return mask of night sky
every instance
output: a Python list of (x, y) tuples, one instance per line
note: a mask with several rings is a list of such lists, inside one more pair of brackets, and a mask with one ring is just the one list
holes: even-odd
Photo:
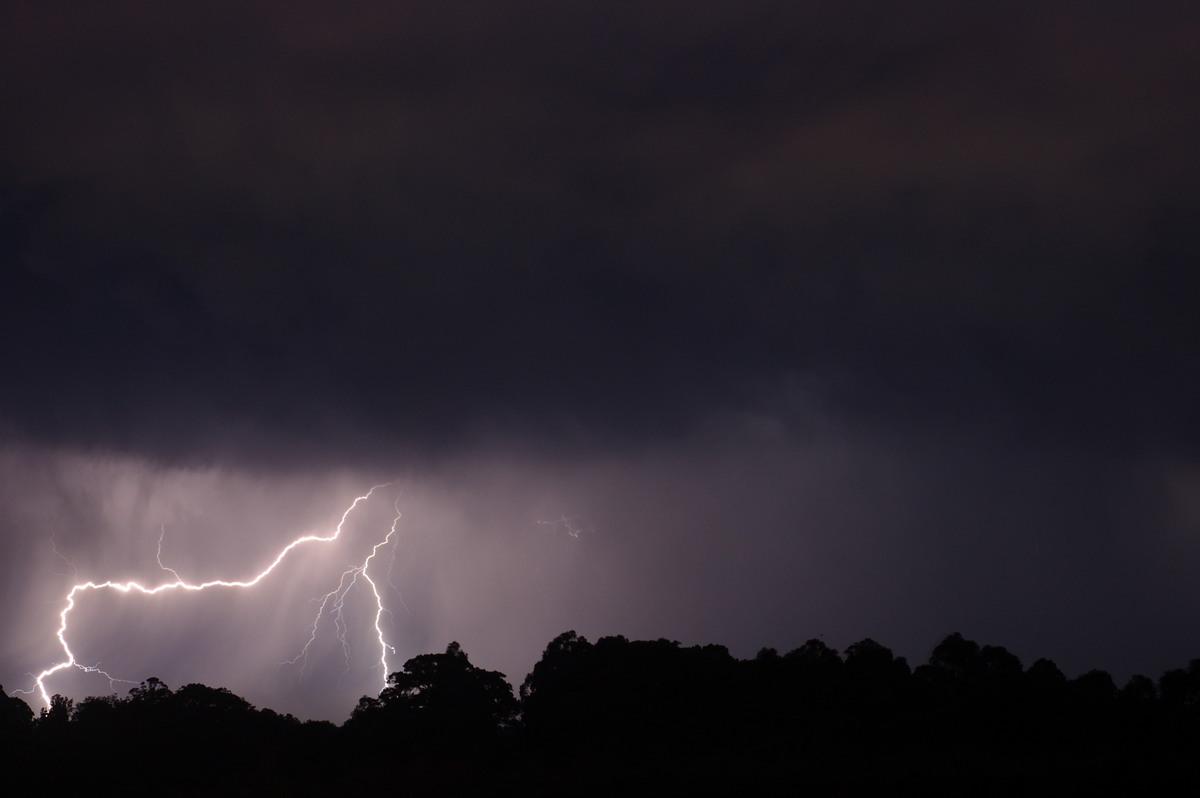
[[(10, 693), (63, 657), (54, 634), (71, 583), (91, 579), (172, 581), (155, 557), (187, 579), (237, 579), (259, 572), (297, 534), (328, 534), (357, 495), (391, 480), (350, 516), (344, 549), (310, 547), (255, 591), (144, 597), (89, 593), (72, 616), (77, 658), (126, 679), (226, 686), (260, 706), (339, 721), (383, 678), (360, 585), (346, 595), (347, 654), (326, 622), (304, 670), (289, 663), (307, 638), (319, 597), (402, 515), (379, 562), (391, 667), (457, 640), (475, 663), (519, 683), (558, 632), (727, 644), (739, 658), (819, 637), (836, 649), (870, 636), (917, 663), (950, 631), (1079, 671), (1158, 674), (1200, 654), (1200, 6), (1191, 2), (642, 2), (129, 2), (101, 4), (11, 0), (0, 6), (0, 629), (0, 683)], [(129, 689), (94, 674), (59, 673), (49, 688), (79, 697)]]

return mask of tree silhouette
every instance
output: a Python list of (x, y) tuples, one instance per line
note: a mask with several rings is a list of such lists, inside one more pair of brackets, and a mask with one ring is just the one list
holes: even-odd
[[(596, 677), (593, 672), (592, 643), (572, 630), (561, 634), (551, 641), (520, 687), (522, 714), (526, 727), (536, 735), (570, 734), (594, 725), (598, 715), (594, 690)], [(558, 741), (566, 742), (566, 736)]]
[(1200, 659), (1192, 659), (1187, 668), (1177, 668), (1166, 671), (1159, 680), (1159, 690), (1164, 705), (1173, 711), (1200, 709)]
[(727, 731), (747, 697), (739, 681), (738, 665), (723, 646), (682, 647), (676, 642), (661, 639), (653, 641), (630, 641), (622, 636), (602, 637), (594, 645), (570, 631), (554, 639), (521, 688), (525, 729), (539, 744), (560, 751), (578, 751), (596, 745), (620, 750), (622, 756), (637, 751), (695, 748), (714, 745)]
[(93, 696), (85, 698), (76, 705), (73, 720), (82, 727), (89, 728), (115, 728), (122, 722), (126, 707), (124, 702), (115, 695), (107, 696)]
[(363, 697), (350, 720), (360, 726), (381, 730), (402, 737), (406, 742), (424, 747), (479, 742), (490, 738), (514, 723), (519, 707), (504, 674), (474, 667), (457, 642), (452, 642), (444, 654), (424, 654), (408, 660), (402, 670), (388, 676), (388, 685), (377, 698)]
[(146, 705), (159, 703), (168, 699), (171, 694), (169, 687), (157, 677), (150, 677), (129, 690), (129, 698), (132, 703)]
[(73, 699), (55, 693), (51, 698), (49, 706), (42, 709), (37, 723), (41, 728), (58, 730), (65, 728), (74, 715), (74, 703)]
[(888, 683), (906, 678), (910, 674), (906, 660), (902, 657), (897, 658), (890, 649), (872, 639), (867, 638), (849, 646), (845, 651), (844, 664), (846, 674), (856, 681)]
[(214, 688), (202, 684), (192, 683), (178, 689), (171, 697), (170, 702), (179, 713), (197, 717), (217, 718), (244, 717), (254, 712), (254, 707), (249, 702), (225, 688)]
[[(1042, 658), (1023, 671), (1019, 659), (1001, 646), (979, 645), (957, 633), (945, 637), (916, 671), (876, 640), (864, 639), (838, 653), (815, 638), (785, 655), (763, 648), (754, 659), (736, 661), (722, 645), (682, 647), (677, 641), (602, 637), (593, 644), (571, 630), (554, 638), (521, 686), (519, 706), (502, 674), (473, 666), (459, 645), (409, 659), (378, 697), (364, 697), (341, 728), (258, 709), (224, 688), (189, 683), (175, 692), (153, 676), (130, 690), (127, 697), (53, 698), (35, 723), (26, 703), (0, 693), (0, 729), (12, 759), (40, 778), (50, 772), (71, 789), (160, 795), (165, 784), (179, 794), (227, 793), (234, 785), (248, 794), (336, 793), (350, 772), (358, 789), (388, 789), (400, 773), (413, 793), (470, 795), (714, 791), (850, 793), (990, 791), (995, 794), (1158, 787), (1197, 782), (1194, 753), (1200, 743), (1200, 659), (1164, 673), (1158, 682), (1136, 675), (1118, 692), (1110, 674), (1095, 669), (1069, 681), (1053, 663)], [(10, 779), (8, 793), (31, 794), (40, 786)], [(71, 750), (72, 772), (56, 773), (64, 750)]]
[(8, 696), (0, 685), (0, 734), (17, 734), (22, 733), (29, 729), (32, 724), (34, 716), (32, 709), (22, 700), (12, 696)]
[(843, 662), (835, 650), (819, 639), (813, 638), (805, 642), (802, 646), (787, 653), (784, 658), (788, 663), (799, 669), (801, 673), (810, 678), (823, 680), (835, 678), (841, 671)]
[(1053, 661), (1045, 658), (1039, 658), (1023, 674), (1026, 690), (1032, 693), (1034, 697), (1042, 701), (1049, 701), (1057, 699), (1065, 692), (1067, 681), (1066, 677)]

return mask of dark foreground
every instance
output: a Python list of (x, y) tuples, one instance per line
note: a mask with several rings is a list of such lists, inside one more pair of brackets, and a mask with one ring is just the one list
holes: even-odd
[(1009, 795), (1016, 793), (1107, 794), (1200, 787), (1200, 659), (1153, 680), (1136, 675), (1120, 690), (1102, 670), (1068, 679), (1047, 659), (1025, 667), (1008, 651), (951, 635), (915, 670), (881, 644), (865, 639), (839, 654), (815, 639), (784, 655), (765, 649), (754, 660), (736, 660), (721, 646), (683, 648), (674, 642), (602, 638), (594, 644), (568, 632), (553, 640), (516, 696), (502, 674), (473, 666), (457, 645), (409, 660), (379, 697), (364, 697), (345, 723), (306, 722), (255, 707), (227, 690), (194, 684), (174, 690), (151, 678), (124, 697), (60, 698), (36, 718), (19, 699), (0, 700), (0, 795), (28, 795), (73, 790), (131, 795), (309, 795), (391, 793), (402, 795), (635, 795), (731, 792), (778, 795), (868, 794)]

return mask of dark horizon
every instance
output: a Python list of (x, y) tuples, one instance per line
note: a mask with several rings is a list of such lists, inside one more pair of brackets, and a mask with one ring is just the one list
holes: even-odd
[(915, 668), (876, 640), (860, 640), (840, 654), (815, 638), (784, 654), (764, 648), (752, 659), (738, 661), (719, 645), (681, 647), (677, 642), (606, 637), (593, 642), (569, 630), (553, 638), (518, 692), (501, 674), (476, 665), (458, 643), (409, 659), (377, 696), (363, 696), (343, 724), (304, 721), (254, 706), (230, 690), (193, 683), (174, 689), (155, 677), (140, 682), (127, 695), (72, 701), (56, 694), (37, 718), (21, 701), (0, 695), (0, 741), (23, 767), (5, 773), (6, 787), (29, 788), (70, 749), (73, 765), (53, 777), (61, 786), (116, 789), (124, 794), (159, 794), (165, 784), (179, 794), (205, 795), (220, 791), (326, 794), (351, 778), (361, 790), (402, 782), (412, 794), (561, 795), (565, 785), (578, 795), (659, 794), (663, 788), (791, 793), (798, 787), (859, 795), (918, 790), (923, 794), (959, 794), (967, 783), (975, 793), (1178, 790), (1196, 782), (1194, 749), (1200, 729), (1200, 658), (1153, 679), (1137, 676), (1120, 689), (1106, 672), (1093, 670), (1071, 680), (1045, 658), (1025, 666), (1007, 649), (950, 634)]
[[(713, 641), (689, 645), (666, 639), (631, 639), (619, 633), (592, 639), (568, 629), (547, 642), (530, 671), (521, 680), (488, 668), (453, 640), (442, 650), (417, 653), (388, 674), (385, 689), (362, 696), (341, 722), (292, 716), (267, 706), (258, 707), (224, 686), (191, 682), (174, 688), (157, 676), (147, 676), (124, 690), (88, 696), (80, 701), (56, 692), (48, 704), (30, 710), (28, 722), (50, 726), (79, 719), (80, 707), (135, 703), (155, 693), (161, 697), (198, 690), (230, 696), (243, 709), (286, 717), (295, 722), (347, 727), (390, 701), (415, 699), (431, 685), (423, 680), (447, 664), (460, 664), (493, 684), (491, 700), (506, 705), (504, 725), (520, 726), (531, 695), (548, 686), (560, 691), (570, 685), (560, 677), (565, 666), (584, 668), (591, 679), (603, 678), (606, 667), (615, 667), (610, 687), (629, 679), (628, 689), (651, 691), (638, 697), (650, 708), (653, 690), (694, 688), (696, 681), (714, 678), (713, 664), (759, 670), (746, 676), (746, 685), (767, 698), (791, 679), (791, 689), (825, 700), (852, 700), (836, 682), (843, 679), (887, 682), (886, 690), (917, 691), (907, 697), (918, 702), (907, 709), (915, 713), (928, 712), (961, 689), (986, 691), (1012, 689), (1024, 679), (1022, 690), (1051, 687), (1056, 691), (1081, 690), (1111, 710), (1120, 701), (1128, 709), (1195, 713), (1194, 696), (1200, 693), (1200, 657), (1170, 665), (1157, 674), (1137, 673), (1119, 683), (1103, 668), (1089, 668), (1079, 674), (1068, 676), (1049, 658), (1022, 659), (1003, 645), (977, 641), (956, 631), (943, 636), (927, 655), (913, 661), (873, 638), (859, 639), (839, 650), (814, 637), (786, 651), (764, 646), (748, 657), (735, 657), (724, 644)], [(536, 699), (535, 713), (552, 713), (565, 722), (571, 710), (566, 695), (551, 700), (544, 694)], [(6, 724), (15, 720), (10, 701), (20, 698), (19, 691), (4, 691)], [(589, 733), (577, 728), (582, 737), (570, 744), (579, 745)], [(728, 699), (736, 704), (748, 698), (735, 694)], [(582, 725), (587, 720), (582, 714), (569, 722)]]

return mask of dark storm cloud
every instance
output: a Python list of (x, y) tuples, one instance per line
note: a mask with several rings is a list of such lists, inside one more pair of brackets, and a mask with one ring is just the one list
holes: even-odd
[(1195, 219), (1197, 14), (1190, 5), (1013, 4), (969, 12), (956, 4), (648, 4), (584, 9), (558, 3), (316, 6), (259, 2), (199, 8), (137, 3), (64, 12), (46, 4), (7, 4), (3, 29), (3, 211), (3, 413), (10, 433), (34, 439), (115, 446), (171, 458), (206, 457), (358, 457), (373, 448), (447, 446), (498, 433), (546, 442), (677, 434), (722, 408), (770, 407), (783, 382), (802, 373), (833, 411), (905, 425), (956, 419), (1111, 445), (1195, 446), (1192, 314), (1197, 295)]

